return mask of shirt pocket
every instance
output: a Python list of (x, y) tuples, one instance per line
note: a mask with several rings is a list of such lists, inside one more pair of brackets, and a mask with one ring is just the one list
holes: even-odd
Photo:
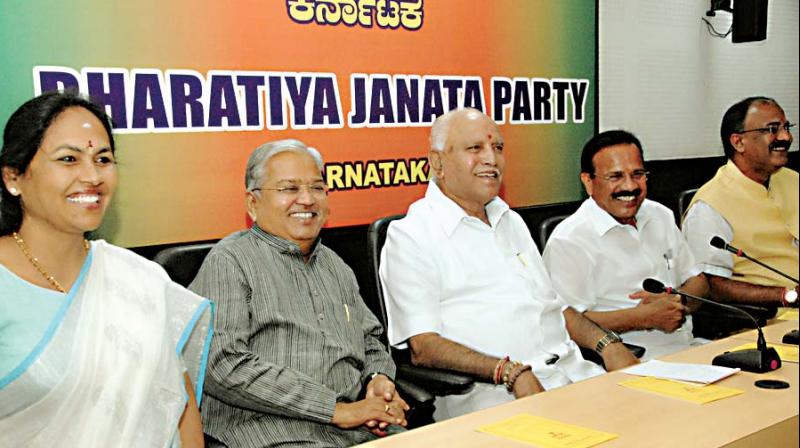
[(341, 347), (350, 347), (353, 353), (363, 353), (365, 350), (364, 331), (365, 319), (368, 318), (364, 314), (365, 307), (359, 306), (355, 301), (360, 299), (354, 297), (349, 297), (342, 300), (333, 300), (330, 302), (333, 308), (329, 312), (331, 318), (336, 320), (332, 324), (330, 331), (334, 331), (339, 335)]
[(656, 265), (659, 266), (658, 273), (660, 278), (662, 278), (665, 284), (676, 288), (680, 286), (679, 281), (679, 272), (677, 264), (678, 260), (678, 254), (670, 248), (667, 248), (662, 251), (661, 260), (658, 261)]

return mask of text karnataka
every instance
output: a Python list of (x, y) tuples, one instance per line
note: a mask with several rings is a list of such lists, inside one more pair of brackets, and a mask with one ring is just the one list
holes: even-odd
[(372, 128), (428, 126), (441, 114), (459, 107), (473, 107), (489, 114), (496, 122), (517, 125), (553, 123), (583, 123), (589, 84), (588, 79), (507, 77), (494, 76), (489, 79), (489, 98), (485, 96), (483, 78), (478, 76), (350, 74), (350, 107), (344, 116), (337, 77), (333, 73), (297, 72), (210, 71), (205, 75), (189, 70), (124, 69), (112, 68), (84, 68), (79, 72), (69, 67), (37, 66), (32, 70), (35, 94), (54, 89), (77, 88), (105, 106), (112, 117), (117, 133), (139, 133), (232, 131), (298, 129)]

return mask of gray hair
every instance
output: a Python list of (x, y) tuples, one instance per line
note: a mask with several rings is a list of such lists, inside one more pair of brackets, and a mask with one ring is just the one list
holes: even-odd
[(322, 173), (324, 163), (321, 155), (314, 147), (309, 147), (304, 143), (295, 139), (284, 139), (265, 143), (255, 149), (249, 157), (246, 168), (245, 181), (246, 191), (250, 192), (261, 187), (265, 179), (266, 164), (271, 157), (284, 152), (293, 152), (310, 155), (312, 157), (320, 171)]
[(434, 151), (441, 152), (445, 151), (446, 143), (449, 135), (452, 119), (457, 116), (462, 115), (468, 115), (475, 114), (484, 115), (484, 113), (477, 109), (473, 108), (466, 108), (463, 107), (451, 110), (437, 118), (432, 125), (430, 133), (430, 149)]

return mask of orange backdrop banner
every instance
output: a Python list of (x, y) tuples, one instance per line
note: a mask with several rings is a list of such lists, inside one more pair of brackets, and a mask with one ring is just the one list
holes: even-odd
[[(236, 4), (202, 4), (181, 0), (164, 4), (150, 0), (114, 9), (103, 2), (84, 0), (85, 9), (40, 1), (26, 2), (22, 16), (12, 4), (0, 6), (2, 33), (6, 42), (19, 42), (7, 59), (3, 82), (8, 93), (0, 103), (0, 118), (4, 121), (16, 107), (31, 96), (50, 89), (77, 88), (104, 104), (113, 118), (119, 145), (121, 185), (100, 235), (122, 246), (139, 246), (218, 238), (244, 226), (244, 165), (251, 151), (264, 142), (286, 138), (298, 138), (323, 153), (332, 213), (327, 226), (363, 225), (381, 216), (405, 212), (408, 205), (423, 194), (427, 178), (428, 129), (436, 116), (457, 107), (476, 107), (497, 121), (506, 141), (507, 168), (502, 196), (513, 206), (572, 200), (581, 195), (577, 177), (580, 146), (594, 132), (596, 36), (595, 2), (378, 0), (294, 0)], [(42, 31), (35, 40), (28, 38), (31, 26)]]

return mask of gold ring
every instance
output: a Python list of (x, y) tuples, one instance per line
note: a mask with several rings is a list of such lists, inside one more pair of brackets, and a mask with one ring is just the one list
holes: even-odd
[(386, 404), (385, 407), (385, 412), (387, 412), (388, 413), (390, 409), (390, 408), (389, 404)]

